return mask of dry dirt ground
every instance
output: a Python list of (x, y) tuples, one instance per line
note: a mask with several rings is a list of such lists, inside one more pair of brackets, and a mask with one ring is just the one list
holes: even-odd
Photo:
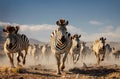
[(83, 61), (83, 63), (84, 61), (86, 66), (85, 67), (81, 60), (81, 58), (75, 65), (71, 62), (69, 61), (73, 61), (72, 60), (68, 58), (68, 61), (66, 61), (66, 65), (65, 65), (66, 67), (64, 71), (63, 71), (61, 75), (57, 75), (56, 72), (57, 67), (56, 62), (54, 58), (54, 57), (49, 58), (51, 59), (46, 60), (46, 58), (42, 58), (37, 61), (39, 62), (37, 62), (30, 57), (27, 57), (27, 61), (25, 67), (19, 68), (12, 68), (12, 69), (8, 66), (10, 66), (9, 62), (10, 63), (7, 57), (5, 56), (0, 56), (0, 79), (120, 79), (120, 61), (118, 60), (116, 60), (112, 59), (107, 61), (103, 61), (100, 65), (101, 66), (96, 66), (94, 65), (96, 62), (95, 56), (88, 57), (87, 59)]
[(22, 68), (15, 68), (11, 69), (8, 67), (1, 67), (0, 70), (0, 79), (120, 79), (120, 66), (116, 65), (99, 66), (95, 67), (97, 66), (90, 66), (85, 68), (79, 67), (74, 67), (67, 70), (63, 71), (61, 75), (57, 75), (56, 72), (56, 70), (51, 68), (49, 68), (43, 65), (43, 66), (39, 64), (39, 65), (30, 66)]

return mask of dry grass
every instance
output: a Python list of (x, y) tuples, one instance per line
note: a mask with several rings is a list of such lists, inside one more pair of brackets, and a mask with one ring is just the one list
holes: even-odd
[(11, 68), (3, 66), (0, 68), (0, 78), (11, 79), (21, 79), (19, 78), (26, 79), (120, 79), (120, 66), (118, 67), (110, 66), (100, 67), (102, 66), (98, 67), (88, 67), (87, 69), (81, 68), (76, 68), (78, 67), (73, 68), (68, 71), (65, 71), (61, 74), (63, 75), (56, 75), (54, 70), (48, 69), (46, 71), (46, 67), (42, 67), (37, 65), (38, 66), (32, 66), (38, 69), (34, 69), (30, 67), (26, 68), (19, 67), (17, 68)]
[(71, 72), (75, 74), (76, 74), (76, 75), (75, 79), (120, 79), (120, 69), (118, 68), (111, 68), (114, 66), (111, 66), (107, 67), (93, 67), (85, 69), (81, 68), (75, 68), (68, 70)]
[(21, 67), (14, 68), (10, 68), (5, 66), (3, 67), (1, 67), (0, 70), (1, 72), (5, 72), (5, 73), (9, 72), (16, 73), (25, 73), (26, 71), (26, 69)]
[(108, 75), (107, 76), (108, 79), (120, 79), (120, 71), (119, 73), (115, 72), (113, 73), (111, 73)]
[(5, 66), (4, 66), (0, 68), (0, 71), (3, 72), (8, 72), (8, 70), (9, 68)]
[(26, 69), (21, 67), (16, 67), (18, 68), (10, 68), (10, 72), (17, 73), (25, 73), (26, 71)]

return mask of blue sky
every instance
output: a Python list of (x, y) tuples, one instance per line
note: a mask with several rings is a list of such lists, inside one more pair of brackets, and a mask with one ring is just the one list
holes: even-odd
[[(106, 33), (112, 32), (110, 33), (116, 32), (116, 31), (120, 26), (120, 0), (0, 0), (0, 22), (9, 23), (15, 23), (17, 24), (30, 26), (37, 25), (41, 25), (46, 24), (51, 25), (55, 25), (55, 23), (58, 19), (63, 18), (64, 18), (69, 21), (69, 25), (79, 29), (76, 33), (83, 33), (89, 35), (90, 34), (94, 35), (96, 33), (101, 33), (101, 32), (105, 33), (108, 32)], [(43, 26), (46, 27), (48, 26)], [(82, 32), (77, 32), (80, 31)]]

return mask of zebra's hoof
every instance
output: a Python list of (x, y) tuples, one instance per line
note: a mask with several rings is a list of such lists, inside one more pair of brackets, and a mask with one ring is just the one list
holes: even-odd
[(61, 72), (57, 72), (57, 75), (61, 75)]
[(11, 66), (10, 68), (15, 68), (15, 66)]
[(61, 69), (61, 71), (63, 71), (65, 67), (66, 66), (62, 66)]
[(76, 62), (73, 63), (76, 64)]
[(100, 64), (95, 64), (96, 67), (100, 66), (98, 65)]
[(22, 65), (18, 64), (17, 67), (22, 67)]
[(74, 64), (78, 63), (76, 62), (78, 61), (73, 61)]
[(23, 65), (25, 65), (25, 61), (23, 61)]

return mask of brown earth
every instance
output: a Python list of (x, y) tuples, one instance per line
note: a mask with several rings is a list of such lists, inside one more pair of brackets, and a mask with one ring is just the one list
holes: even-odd
[(30, 66), (23, 68), (17, 68), (11, 69), (8, 67), (1, 67), (0, 70), (0, 79), (120, 79), (120, 66), (116, 65), (100, 66), (92, 66), (84, 68), (80, 67), (81, 68), (76, 67), (63, 71), (61, 75), (57, 75), (56, 72), (56, 70), (55, 69), (51, 69), (45, 66), (43, 66), (39, 64), (39, 65)]

